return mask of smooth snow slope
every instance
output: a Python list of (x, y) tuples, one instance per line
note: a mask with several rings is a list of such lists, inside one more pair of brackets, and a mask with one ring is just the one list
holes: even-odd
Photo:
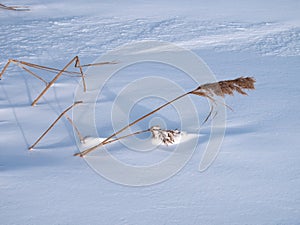
[[(61, 120), (32, 153), (26, 150), (52, 122), (64, 108), (72, 104), (74, 92), (80, 80), (64, 76), (49, 91), (36, 108), (29, 107), (30, 103), (41, 89), (41, 83), (13, 65), (9, 68), (0, 82), (0, 224), (10, 225), (21, 224), (221, 224), (300, 224), (300, 201), (299, 104), (300, 42), (299, 1), (186, 1), (122, 1), (115, 1), (107, 3), (96, 1), (31, 1), (0, 2), (9, 5), (28, 5), (33, 11), (24, 12), (0, 11), (0, 69), (11, 58), (61, 68), (74, 56), (79, 55), (83, 63), (91, 63), (99, 56), (109, 50), (132, 41), (147, 39), (169, 41), (190, 49), (206, 62), (219, 80), (241, 76), (254, 76), (257, 80), (257, 90), (250, 92), (248, 97), (228, 97), (225, 102), (235, 110), (228, 113), (226, 135), (218, 158), (207, 171), (199, 173), (198, 166), (209, 137), (210, 128), (208, 123), (202, 129), (198, 148), (190, 161), (178, 174), (166, 181), (152, 186), (135, 188), (118, 185), (108, 181), (94, 172), (83, 159), (71, 156), (78, 151), (72, 129), (65, 119)], [(146, 76), (150, 74), (169, 76), (174, 79), (173, 70), (162, 70), (158, 67), (149, 68), (137, 67), (125, 72), (137, 76)], [(138, 156), (119, 145), (113, 148), (115, 157), (134, 163)], [(111, 83), (112, 94), (104, 97), (106, 102), (114, 101), (113, 91), (122, 88), (127, 82), (120, 80)], [(204, 118), (208, 108), (205, 101), (199, 103), (200, 118)], [(182, 84), (188, 91), (195, 86), (189, 80)], [(108, 136), (111, 128), (109, 124), (105, 124), (104, 134)], [(110, 112), (104, 109), (101, 115), (109, 116)], [(153, 159), (143, 159), (142, 164)], [(167, 109), (161, 115), (172, 112)], [(51, 74), (43, 74), (50, 79)], [(150, 109), (144, 108), (146, 114)]]

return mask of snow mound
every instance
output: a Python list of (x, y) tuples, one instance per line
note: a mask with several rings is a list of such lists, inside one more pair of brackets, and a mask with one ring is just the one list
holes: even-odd
[[(199, 134), (184, 132), (186, 131), (172, 130), (161, 130), (158, 126), (154, 126), (151, 131), (153, 135), (152, 134), (151, 140), (145, 140), (145, 143), (150, 143), (154, 146), (152, 147), (159, 146), (164, 146), (169, 147), (167, 146), (177, 145), (181, 143), (183, 143), (200, 136)], [(81, 147), (84, 149), (87, 149), (97, 145), (104, 141), (107, 138), (97, 137), (93, 137), (87, 136), (89, 137), (85, 137), (81, 143)], [(108, 145), (113, 144), (113, 142), (117, 142), (117, 140), (116, 139), (112, 139), (112, 143), (108, 143)], [(159, 132), (157, 131), (159, 128)], [(169, 136), (172, 135), (172, 137)]]

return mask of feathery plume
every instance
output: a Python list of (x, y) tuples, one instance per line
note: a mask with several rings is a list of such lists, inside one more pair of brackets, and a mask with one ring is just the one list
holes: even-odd
[(191, 92), (189, 93), (205, 97), (207, 97), (212, 100), (214, 96), (219, 96), (223, 97), (226, 95), (234, 95), (235, 91), (243, 95), (247, 95), (247, 93), (243, 90), (246, 89), (255, 89), (254, 84), (256, 82), (254, 78), (252, 77), (240, 77), (233, 80), (229, 80), (221, 81), (213, 83), (208, 83), (200, 86)]

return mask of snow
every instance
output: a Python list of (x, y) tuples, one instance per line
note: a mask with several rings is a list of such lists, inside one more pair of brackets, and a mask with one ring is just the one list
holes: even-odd
[[(224, 224), (299, 224), (300, 219), (299, 108), (299, 72), (300, 34), (299, 1), (292, 0), (258, 1), (211, 1), (205, 0), (171, 1), (110, 1), (43, 1), (30, 0), (26, 1), (5, 1), (1, 4), (29, 6), (32, 11), (26, 12), (0, 11), (0, 69), (11, 58), (57, 68), (61, 68), (77, 54), (83, 64), (91, 63), (106, 52), (133, 41), (152, 40), (166, 41), (188, 49), (203, 59), (219, 80), (245, 76), (254, 76), (257, 81), (255, 91), (249, 91), (249, 96), (226, 97), (226, 102), (234, 111), (227, 110), (226, 133), (219, 154), (211, 166), (203, 172), (199, 172), (198, 168), (210, 135), (210, 123), (205, 124), (197, 134), (198, 144), (192, 156), (180, 171), (168, 179), (155, 185), (134, 187), (117, 184), (106, 179), (93, 170), (84, 159), (72, 155), (79, 151), (72, 128), (66, 119), (62, 119), (44, 139), (31, 151), (26, 150), (49, 126), (65, 108), (73, 103), (75, 92), (81, 82), (79, 78), (62, 76), (34, 108), (29, 105), (44, 87), (42, 83), (14, 65), (10, 66), (0, 82), (0, 223), (5, 225), (26, 224)], [(111, 79), (97, 100), (97, 131), (102, 139), (113, 132), (110, 109), (117, 93), (137, 78), (155, 76), (173, 80), (185, 90), (190, 90), (196, 87), (195, 81), (186, 78), (180, 70), (153, 63), (136, 65), (124, 69)], [(171, 156), (176, 146), (164, 146), (145, 152), (132, 151), (125, 146), (136, 142), (131, 138), (125, 142), (115, 143), (107, 147), (114, 158), (134, 166), (142, 166), (160, 163)], [(178, 117), (174, 108), (168, 107), (134, 128), (147, 129), (149, 125), (160, 125), (170, 129), (177, 129)], [(164, 99), (149, 98), (139, 102), (132, 110), (132, 120), (164, 103)], [(208, 102), (194, 95), (191, 99), (198, 107), (199, 121), (203, 121), (209, 111)], [(154, 145), (145, 133), (142, 147)], [(89, 137), (89, 145), (100, 141), (95, 137)], [(39, 72), (49, 80), (54, 76), (50, 73)], [(194, 136), (196, 130), (183, 130)]]

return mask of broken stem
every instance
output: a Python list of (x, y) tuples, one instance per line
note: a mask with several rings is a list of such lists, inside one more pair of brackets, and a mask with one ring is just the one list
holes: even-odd
[(83, 71), (82, 68), (82, 66), (80, 66), (80, 61), (78, 56), (76, 56), (76, 58), (75, 67), (79, 68), (82, 80), (84, 92), (86, 92), (87, 88), (86, 89), (86, 84)]
[(78, 101), (76, 102), (63, 111), (58, 117), (49, 127), (37, 140), (37, 141), (27, 149), (32, 150), (40, 141), (54, 126), (62, 117), (65, 114), (71, 109), (75, 106), (81, 103), (82, 103), (82, 101)]
[(84, 142), (84, 139), (79, 130), (72, 120), (68, 115), (65, 115), (65, 116), (70, 123), (73, 127), (75, 131), (81, 142)]
[(9, 65), (12, 61), (10, 58), (2, 70), (0, 74), (0, 80), (2, 76), (8, 67)]
[(32, 103), (31, 105), (34, 106), (38, 101), (48, 90), (56, 81), (63, 73), (76, 59), (76, 57), (74, 57), (58, 74), (52, 79), (44, 89), (39, 95)]

